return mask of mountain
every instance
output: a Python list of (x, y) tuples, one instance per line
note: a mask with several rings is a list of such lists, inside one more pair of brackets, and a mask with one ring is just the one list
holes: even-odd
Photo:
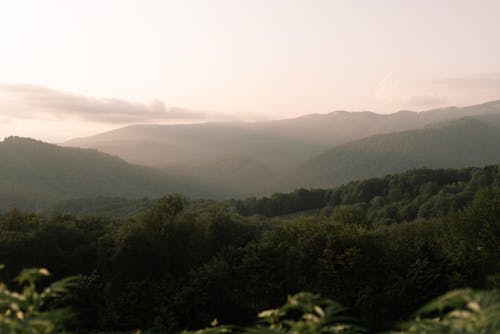
[(373, 136), (334, 147), (307, 162), (290, 177), (281, 183), (296, 186), (328, 186), (339, 185), (354, 180), (376, 177), (422, 167), (433, 168), (457, 168), (469, 166), (481, 166), (500, 162), (500, 128), (485, 123), (475, 118), (466, 117), (462, 119), (435, 124), (424, 129), (405, 131)]
[(403, 111), (391, 114), (378, 114), (370, 112), (353, 112), (339, 111), (326, 114), (314, 114), (290, 119), (251, 123), (238, 122), (230, 123), (212, 123), (165, 125), (133, 125), (85, 138), (79, 138), (68, 141), (63, 145), (97, 149), (104, 152), (116, 155), (130, 162), (145, 165), (160, 167), (179, 165), (207, 165), (238, 156), (244, 155), (280, 173), (291, 171), (305, 162), (331, 147), (378, 134), (418, 129), (437, 123), (465, 117), (489, 117), (500, 125), (500, 100), (462, 108), (451, 107), (421, 112)]
[(203, 186), (186, 178), (172, 175), (146, 167), (132, 165), (116, 157), (90, 149), (85, 149), (62, 147), (27, 138), (9, 137), (0, 143), (0, 208), (15, 206), (22, 208), (35, 209), (63, 200), (82, 197), (113, 196), (120, 196), (130, 198), (138, 198), (146, 196), (158, 196), (169, 193), (181, 192), (191, 196), (210, 196)]

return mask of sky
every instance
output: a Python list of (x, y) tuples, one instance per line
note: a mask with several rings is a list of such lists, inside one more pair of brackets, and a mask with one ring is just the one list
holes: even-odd
[(404, 109), (419, 111), (453, 105), (462, 106), (500, 99), (500, 0), (364, 0), (197, 0), (0, 0), (0, 138), (11, 135), (28, 136), (53, 142), (89, 135), (135, 123), (172, 123), (210, 121), (275, 119), (341, 110), (389, 113)]

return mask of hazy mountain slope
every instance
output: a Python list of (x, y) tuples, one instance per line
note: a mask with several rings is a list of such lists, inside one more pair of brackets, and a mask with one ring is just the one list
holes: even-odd
[(111, 131), (90, 137), (70, 140), (64, 145), (95, 148), (107, 153), (115, 154), (130, 162), (153, 166), (163, 166), (179, 164), (201, 165), (213, 163), (240, 155), (244, 155), (256, 160), (268, 167), (284, 171), (292, 169), (319, 154), (330, 147), (377, 134), (423, 128), (434, 123), (461, 118), (465, 116), (500, 115), (500, 100), (479, 105), (462, 108), (446, 108), (420, 112), (402, 111), (392, 114), (378, 114), (370, 112), (334, 112), (322, 115), (318, 114), (283, 120), (252, 123), (213, 123), (166, 125), (135, 125)]
[(275, 191), (273, 186), (277, 177), (281, 176), (260, 162), (245, 155), (240, 155), (206, 164), (192, 166), (188, 165), (181, 165), (172, 167), (166, 170), (179, 175), (183, 175), (193, 180), (197, 180), (215, 188), (217, 187), (222, 188), (231, 193), (233, 197), (249, 196), (259, 194), (267, 193)]
[(61, 147), (26, 138), (11, 137), (0, 143), (0, 208), (14, 205), (24, 208), (37, 208), (60, 200), (81, 197), (110, 196), (121, 196), (131, 198), (137, 198), (145, 196), (157, 196), (174, 192), (181, 192), (194, 196), (206, 196), (210, 195), (197, 183), (148, 168), (132, 165), (118, 158), (92, 150)]
[(425, 129), (400, 132), (374, 136), (334, 147), (303, 165), (295, 175), (282, 183), (297, 186), (327, 186), (338, 185), (349, 181), (371, 177), (375, 177), (421, 167), (436, 168), (456, 168), (468, 166), (480, 166), (500, 162), (500, 128), (492, 126), (471, 118), (463, 119), (439, 124)]

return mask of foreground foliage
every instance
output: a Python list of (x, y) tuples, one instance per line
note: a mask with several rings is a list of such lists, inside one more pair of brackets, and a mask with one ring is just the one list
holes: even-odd
[(500, 294), (497, 290), (491, 291), (475, 291), (468, 289), (450, 292), (419, 309), (417, 313), (417, 317), (414, 321), (410, 321), (401, 325), (402, 330), (394, 333), (460, 333), (481, 334), (496, 333), (500, 332)]
[(25, 269), (17, 276), (16, 280), (22, 288), (20, 292), (10, 291), (5, 284), (0, 282), (0, 333), (4, 334), (49, 334), (60, 330), (64, 321), (71, 316), (68, 308), (49, 308), (48, 304), (56, 298), (66, 293), (68, 288), (74, 283), (76, 278), (72, 277), (57, 281), (39, 291), (36, 286), (36, 282), (49, 275), (49, 273), (45, 268), (35, 269)]
[[(231, 333), (264, 334), (320, 334), (344, 334), (365, 333), (364, 329), (355, 323), (353, 319), (343, 315), (346, 309), (334, 302), (309, 293), (301, 293), (288, 297), (288, 302), (280, 308), (264, 311), (259, 314), (260, 324), (251, 327), (219, 326), (214, 322), (212, 327), (195, 331), (184, 331), (183, 334), (208, 334)], [(482, 333), (487, 334), (498, 333), (500, 329), (500, 294), (496, 291), (475, 291), (466, 289), (452, 291), (423, 306), (416, 314), (416, 319), (400, 324), (401, 330), (390, 332), (396, 334), (425, 333), (429, 334), (446, 333), (478, 334)]]

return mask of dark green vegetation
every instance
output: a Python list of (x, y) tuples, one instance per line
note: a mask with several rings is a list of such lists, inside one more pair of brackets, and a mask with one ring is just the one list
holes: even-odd
[(472, 201), (478, 189), (489, 186), (500, 186), (500, 174), (499, 167), (495, 165), (481, 168), (473, 168), (440, 170), (422, 169), (384, 177), (352, 182), (333, 189), (300, 189), (290, 193), (276, 193), (269, 197), (257, 198), (253, 197), (243, 200), (232, 200), (231, 203), (239, 214), (246, 216), (257, 214), (272, 217), (299, 213), (304, 214), (321, 216), (333, 214), (350, 217), (354, 220), (361, 216), (364, 222), (370, 226), (377, 226), (404, 221), (408, 222), (420, 218), (426, 219), (441, 216), (464, 207)]
[(302, 291), (312, 291), (348, 307), (347, 312), (371, 332), (392, 328), (401, 320), (408, 319), (420, 306), (450, 290), (467, 287), (478, 289), (498, 288), (500, 275), (500, 169), (493, 167), (456, 170), (419, 170), (377, 179), (355, 182), (333, 190), (301, 190), (294, 193), (276, 195), (266, 199), (229, 202), (189, 201), (179, 196), (165, 197), (151, 204), (139, 213), (123, 219), (111, 219), (103, 217), (76, 217), (65, 213), (46, 216), (11, 210), (0, 215), (0, 260), (7, 266), (0, 274), (0, 281), (9, 281), (21, 268), (46, 266), (52, 270), (56, 279), (72, 275), (81, 275), (81, 279), (67, 303), (74, 306), (76, 316), (69, 325), (75, 328), (110, 330), (154, 329), (163, 333), (207, 327), (216, 317), (221, 324), (252, 325), (258, 312), (282, 304), (287, 295)]
[(105, 196), (122, 196), (132, 198), (139, 198), (145, 196), (159, 196), (166, 193), (182, 192), (195, 196), (210, 196), (199, 184), (149, 168), (132, 165), (118, 158), (93, 150), (61, 147), (26, 138), (10, 137), (0, 143), (0, 210), (12, 206), (16, 206), (28, 209), (36, 209), (50, 205), (62, 200), (70, 198)]
[[(416, 319), (407, 321), (398, 325), (398, 329), (387, 333), (399, 334), (414, 333), (426, 334), (449, 333), (475, 334), (482, 333), (498, 333), (500, 329), (500, 295), (497, 290), (489, 291), (472, 291), (467, 289), (450, 292), (425, 305), (416, 312)], [(347, 334), (366, 333), (365, 329), (356, 322), (352, 317), (346, 316), (346, 309), (336, 302), (308, 293), (300, 293), (288, 298), (287, 303), (279, 308), (264, 311), (259, 314), (259, 323), (255, 326), (243, 328), (236, 326), (214, 326), (201, 330), (182, 333), (212, 334), (229, 333), (264, 334), (268, 333), (311, 334), (323, 333), (336, 334)]]
[(376, 177), (415, 168), (458, 168), (500, 163), (500, 101), (495, 101), (479, 105), (462, 108), (448, 108), (419, 112), (404, 111), (384, 115), (367, 112), (335, 112), (324, 115), (309, 115), (291, 119), (252, 123), (218, 123), (159, 125), (135, 125), (104, 133), (96, 136), (71, 140), (66, 145), (95, 148), (108, 153), (115, 154), (130, 162), (160, 168), (206, 184), (210, 188), (217, 188), (229, 197), (261, 196), (278, 191), (290, 191), (298, 187), (323, 187), (338, 186), (346, 182), (364, 178)]

